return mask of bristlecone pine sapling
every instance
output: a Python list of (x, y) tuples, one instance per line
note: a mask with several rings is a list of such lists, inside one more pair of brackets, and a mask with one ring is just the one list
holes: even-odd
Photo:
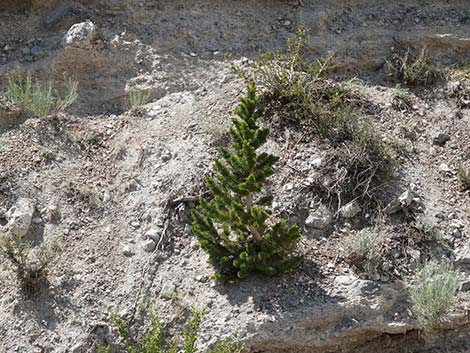
[(213, 196), (211, 200), (201, 199), (199, 204), (193, 211), (193, 220), (192, 228), (203, 250), (208, 253), (210, 263), (214, 265), (217, 271), (215, 278), (219, 280), (226, 280), (232, 278), (244, 278), (253, 273), (272, 275), (292, 267), (300, 261), (300, 257), (291, 254), (300, 237), (300, 228), (296, 225), (288, 226), (285, 220), (274, 221), (270, 208), (273, 198), (265, 189), (266, 181), (274, 172), (273, 165), (280, 158), (265, 152), (257, 154), (257, 150), (267, 141), (269, 129), (260, 127), (256, 122), (264, 115), (264, 110), (258, 107), (259, 98), (256, 94), (256, 86), (252, 81), (248, 86), (247, 96), (241, 99), (241, 103), (235, 112), (238, 117), (232, 118), (233, 124), (229, 131), (231, 138), (231, 147), (220, 149), (221, 159), (216, 159), (214, 165), (214, 175), (206, 177), (206, 183)]

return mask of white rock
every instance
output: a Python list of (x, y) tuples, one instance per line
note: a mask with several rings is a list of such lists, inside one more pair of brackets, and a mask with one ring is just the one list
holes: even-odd
[(163, 285), (163, 286), (160, 293), (161, 297), (167, 299), (172, 299), (174, 296), (176, 292), (176, 288), (175, 284), (171, 283), (167, 283)]
[(456, 251), (456, 257), (455, 262), (459, 264), (470, 264), (470, 246), (466, 246), (461, 248)]
[(310, 161), (310, 165), (314, 168), (320, 168), (322, 166), (322, 162), (323, 162), (322, 158), (316, 158)]
[(412, 191), (410, 190), (406, 190), (406, 191), (402, 193), (399, 197), (393, 200), (385, 207), (384, 212), (387, 214), (393, 214), (403, 209), (407, 208), (413, 203), (414, 199), (414, 195)]
[(452, 169), (445, 163), (443, 163), (439, 165), (439, 170), (442, 172), (447, 173), (452, 171)]
[(146, 237), (152, 240), (156, 243), (158, 243), (160, 240), (162, 232), (162, 229), (160, 228), (150, 228), (145, 234)]
[(310, 213), (305, 221), (305, 225), (312, 228), (319, 229), (323, 229), (330, 225), (332, 223), (332, 219), (333, 219), (331, 211), (326, 207), (322, 205), (323, 206), (321, 206), (315, 210), (310, 212)]
[(134, 253), (129, 245), (125, 245), (122, 249), (123, 256), (124, 255), (128, 257), (132, 256), (136, 253)]
[(359, 214), (362, 210), (359, 204), (356, 200), (350, 202), (342, 207), (341, 206), (340, 212), (341, 216), (345, 218), (352, 218)]
[(334, 283), (335, 287), (340, 286), (349, 286), (353, 284), (357, 279), (355, 276), (345, 275), (335, 276)]
[(64, 38), (64, 42), (66, 46), (75, 47), (81, 47), (81, 48), (89, 46), (94, 38), (96, 34), (96, 30), (95, 25), (90, 21), (88, 20), (85, 22), (75, 24), (69, 29)]
[(413, 201), (413, 193), (409, 190), (406, 191), (400, 195), (398, 199), (402, 207), (409, 207)]
[(8, 226), (9, 230), (15, 235), (21, 237), (26, 235), (30, 227), (34, 211), (34, 205), (31, 199), (24, 198), (20, 198), (14, 206), (8, 211), (6, 215), (9, 219)]
[(57, 207), (58, 206), (52, 205), (48, 205), (50, 206), (46, 206), (41, 212), (45, 218), (48, 222), (52, 222), (58, 220), (60, 217), (59, 211)]
[(143, 247), (144, 251), (148, 252), (152, 252), (154, 251), (156, 247), (156, 243), (152, 239), (148, 239), (150, 240), (146, 240), (143, 244)]
[(195, 239), (192, 240), (190, 245), (191, 249), (196, 250), (199, 248), (199, 244), (197, 240)]

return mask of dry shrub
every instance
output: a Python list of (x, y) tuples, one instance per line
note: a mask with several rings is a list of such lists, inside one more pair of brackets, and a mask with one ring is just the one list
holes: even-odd
[(418, 55), (413, 55), (408, 48), (405, 52), (393, 53), (391, 59), (386, 63), (387, 67), (387, 76), (388, 78), (402, 83), (407, 86), (427, 86), (436, 82), (438, 78), (442, 77), (442, 75), (436, 67), (435, 67), (429, 62), (427, 49), (423, 48)]
[(369, 104), (362, 93), (363, 83), (357, 79), (340, 82), (335, 81), (331, 77), (335, 69), (334, 59), (332, 55), (312, 62), (305, 59), (308, 49), (306, 48), (307, 36), (306, 30), (301, 24), (295, 38), (288, 41), (286, 53), (276, 52), (265, 53), (256, 59), (249, 69), (236, 68), (236, 72), (245, 79), (252, 80), (263, 89), (267, 116), (271, 116), (271, 122), (274, 126), (273, 133), (276, 134), (276, 123), (281, 129), (287, 126), (293, 126), (301, 129), (302, 135), (306, 138), (319, 136), (328, 140), (334, 147), (325, 162), (320, 181), (321, 193), (334, 198), (338, 205), (356, 198), (374, 198), (375, 188), (384, 183), (391, 174), (394, 159), (388, 144), (384, 143), (374, 130), (360, 119), (364, 109), (368, 109), (374, 104)]
[(391, 178), (393, 170), (396, 165), (395, 159), (390, 146), (374, 135), (374, 133), (364, 127), (355, 134), (352, 140), (343, 143), (328, 154), (319, 175), (320, 177), (317, 184), (320, 189), (320, 193), (326, 196), (327, 198), (336, 202), (338, 209), (343, 205), (354, 199), (358, 199), (367, 204), (375, 205), (379, 203), (379, 197), (378, 190), (382, 188)]
[(47, 277), (51, 267), (57, 259), (60, 252), (60, 247), (56, 241), (49, 244), (44, 244), (33, 249), (30, 244), (23, 239), (10, 233), (0, 236), (0, 254), (6, 262), (3, 263), (13, 270), (20, 285), (22, 292), (28, 297), (38, 292), (43, 285), (47, 283)]

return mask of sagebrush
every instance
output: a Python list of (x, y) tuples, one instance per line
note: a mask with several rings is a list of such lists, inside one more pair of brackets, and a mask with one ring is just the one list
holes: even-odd
[(274, 197), (266, 192), (265, 187), (269, 177), (274, 174), (273, 164), (280, 158), (266, 152), (258, 153), (257, 151), (267, 140), (269, 129), (260, 127), (257, 122), (263, 115), (263, 109), (258, 108), (258, 99), (255, 83), (250, 83), (247, 96), (241, 100), (241, 104), (236, 110), (237, 118), (233, 118), (233, 126), (230, 130), (231, 142), (230, 148), (221, 147), (220, 151), (221, 159), (216, 159), (214, 165), (215, 175), (206, 178), (206, 183), (213, 197), (210, 201), (201, 198), (199, 205), (193, 211), (193, 230), (203, 249), (208, 253), (210, 262), (216, 267), (218, 279), (238, 277), (243, 278), (253, 273), (274, 274), (291, 267), (301, 259), (291, 254), (300, 237), (300, 228), (296, 225), (288, 226), (285, 220), (275, 220), (269, 207)]
[(444, 320), (447, 313), (452, 307), (456, 300), (456, 294), (458, 287), (459, 275), (457, 271), (447, 264), (441, 264), (434, 262), (429, 262), (420, 270), (415, 274), (410, 290), (410, 296), (414, 312), (417, 318), (418, 326), (423, 329), (433, 329)]
[(350, 235), (343, 241), (342, 248), (342, 254), (348, 262), (370, 274), (376, 274), (380, 261), (380, 257), (382, 246), (382, 239), (373, 231), (368, 229), (364, 229), (359, 232)]

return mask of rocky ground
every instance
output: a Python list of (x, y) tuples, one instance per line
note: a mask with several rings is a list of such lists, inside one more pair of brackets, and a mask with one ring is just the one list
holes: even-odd
[[(0, 224), (7, 229), (22, 211), (30, 221), (26, 237), (36, 243), (59, 240), (64, 250), (52, 271), (50, 286), (33, 299), (23, 299), (5, 269), (0, 290), (0, 352), (94, 352), (95, 343), (109, 341), (109, 309), (116, 308), (139, 326), (144, 320), (137, 306), (150, 301), (156, 304), (163, 319), (178, 324), (182, 308), (207, 308), (201, 336), (202, 347), (237, 333), (249, 352), (436, 352), (470, 352), (467, 318), (470, 282), (470, 193), (461, 188), (455, 167), (460, 163), (470, 168), (470, 116), (464, 68), (470, 57), (470, 10), (466, 1), (346, 1), (211, 1), (103, 1), (21, 3), (0, 1), (0, 92), (6, 85), (5, 73), (19, 65), (32, 70), (38, 79), (59, 80), (63, 72), (79, 81), (79, 98), (69, 111), (44, 118), (33, 118), (12, 105), (0, 111)], [(400, 206), (379, 219), (364, 207), (346, 214), (320, 200), (313, 183), (332, 146), (320, 139), (307, 140), (299, 129), (275, 128), (266, 148), (281, 157), (271, 186), (275, 192), (275, 212), (302, 226), (303, 237), (297, 250), (305, 256), (301, 267), (278, 278), (256, 278), (229, 284), (212, 283), (213, 272), (189, 228), (191, 202), (205, 191), (203, 179), (225, 138), (232, 112), (244, 90), (244, 82), (231, 72), (231, 65), (247, 66), (259, 51), (285, 48), (286, 39), (293, 36), (300, 21), (311, 31), (308, 46), (316, 57), (334, 51), (340, 78), (360, 77), (362, 97), (373, 107), (367, 117), (384, 138), (400, 141), (404, 150), (394, 176), (379, 206), (381, 211), (402, 196)], [(447, 323), (431, 335), (418, 332), (405, 287), (417, 265), (428, 258), (450, 261), (462, 272), (459, 299)], [(393, 103), (393, 85), (384, 78), (384, 63), (397, 45), (420, 49), (425, 44), (434, 63), (445, 69), (447, 79), (430, 88), (411, 90), (411, 103), (404, 108)], [(373, 277), (346, 262), (340, 251), (343, 238), (363, 228), (377, 228), (386, 240), (386, 267)], [(405, 241), (412, 230), (406, 221), (408, 209), (420, 221), (434, 226), (444, 239), (438, 247), (416, 246)], [(139, 109), (129, 111), (123, 102), (127, 91), (142, 88), (151, 92), (150, 102)], [(85, 31), (67, 39), (66, 32), (75, 24), (82, 23)]]

